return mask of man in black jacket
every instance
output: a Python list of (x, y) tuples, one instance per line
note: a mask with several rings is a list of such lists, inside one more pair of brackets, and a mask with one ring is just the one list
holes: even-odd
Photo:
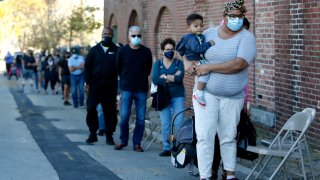
[(117, 68), (120, 78), (121, 100), (120, 114), (121, 118), (120, 125), (120, 135), (121, 143), (115, 146), (115, 150), (120, 150), (125, 147), (128, 143), (129, 133), (129, 120), (131, 112), (131, 107), (134, 100), (136, 112), (136, 120), (135, 129), (133, 135), (133, 150), (139, 152), (143, 152), (143, 149), (141, 147), (141, 141), (143, 136), (145, 124), (146, 104), (147, 97), (147, 93), (149, 88), (148, 81), (148, 77), (150, 74), (152, 66), (152, 57), (151, 50), (147, 47), (141, 44), (140, 45), (141, 37), (141, 31), (140, 27), (136, 26), (129, 27), (129, 37), (130, 43), (120, 48), (117, 57)]
[(113, 34), (112, 29), (107, 27), (103, 29), (102, 34), (102, 41), (90, 49), (85, 61), (85, 87), (88, 91), (87, 104), (87, 114), (86, 121), (89, 128), (90, 134), (85, 143), (91, 144), (98, 141), (96, 132), (97, 132), (99, 126), (98, 123), (98, 118), (96, 108), (99, 103), (102, 105), (105, 121), (106, 143), (110, 145), (114, 145), (114, 143), (112, 135), (115, 130), (117, 122), (116, 100), (117, 92), (117, 80), (116, 59), (116, 55), (118, 51), (118, 48), (112, 41)]

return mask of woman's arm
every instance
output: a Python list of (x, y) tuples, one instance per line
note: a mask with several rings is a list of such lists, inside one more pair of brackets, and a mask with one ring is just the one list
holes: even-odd
[(224, 74), (233, 74), (239, 72), (248, 67), (248, 63), (243, 59), (239, 57), (238, 57), (234, 60), (233, 60), (218, 64), (203, 64), (196, 66), (195, 71), (197, 75), (204, 75), (209, 73), (212, 72)]
[(160, 70), (159, 61), (161, 60), (157, 60), (153, 65), (152, 72), (152, 82), (156, 85), (160, 85), (164, 86), (166, 82), (167, 81), (163, 78), (161, 78), (165, 75), (164, 74), (160, 76)]

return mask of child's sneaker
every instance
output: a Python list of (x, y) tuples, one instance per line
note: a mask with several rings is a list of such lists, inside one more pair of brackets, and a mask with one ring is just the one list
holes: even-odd
[(199, 96), (198, 93), (194, 92), (193, 95), (193, 99), (197, 101), (200, 105), (205, 106), (206, 106), (206, 105), (205, 101), (204, 96)]

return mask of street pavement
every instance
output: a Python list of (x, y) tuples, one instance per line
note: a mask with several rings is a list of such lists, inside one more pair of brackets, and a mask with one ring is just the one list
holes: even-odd
[[(24, 93), (19, 92), (18, 83), (14, 80), (9, 81), (1, 74), (0, 81), (0, 120), (1, 124), (0, 129), (0, 180), (17, 179), (33, 180), (80, 179), (101, 179), (114, 180), (118, 179), (139, 180), (151, 179), (158, 180), (194, 180), (200, 178), (188, 175), (188, 168), (182, 169), (174, 168), (171, 164), (170, 157), (159, 157), (158, 153), (162, 151), (161, 145), (158, 138), (157, 143), (153, 143), (147, 151), (139, 153), (132, 150), (131, 137), (127, 148), (119, 151), (115, 151), (113, 146), (105, 145), (105, 137), (99, 137), (99, 141), (93, 145), (87, 145), (84, 142), (88, 135), (88, 129), (85, 122), (86, 110), (81, 108), (76, 109), (71, 106), (64, 106), (60, 95), (44, 95), (33, 92), (30, 88), (26, 88)], [(239, 179), (244, 179), (250, 169), (238, 163), (236, 174)], [(119, 144), (119, 129), (117, 129), (113, 139)]]

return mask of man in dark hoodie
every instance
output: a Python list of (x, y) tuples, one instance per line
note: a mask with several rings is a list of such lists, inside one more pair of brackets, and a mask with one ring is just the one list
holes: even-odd
[(98, 141), (96, 133), (99, 127), (98, 118), (96, 109), (98, 104), (100, 103), (103, 109), (105, 123), (106, 143), (110, 145), (114, 145), (114, 143), (112, 135), (115, 130), (117, 122), (116, 100), (117, 92), (117, 82), (116, 59), (116, 55), (119, 48), (112, 42), (113, 32), (111, 28), (107, 27), (102, 30), (102, 41), (100, 42), (90, 49), (85, 61), (85, 87), (88, 91), (87, 104), (87, 114), (86, 121), (89, 128), (90, 134), (85, 143), (91, 144)]

